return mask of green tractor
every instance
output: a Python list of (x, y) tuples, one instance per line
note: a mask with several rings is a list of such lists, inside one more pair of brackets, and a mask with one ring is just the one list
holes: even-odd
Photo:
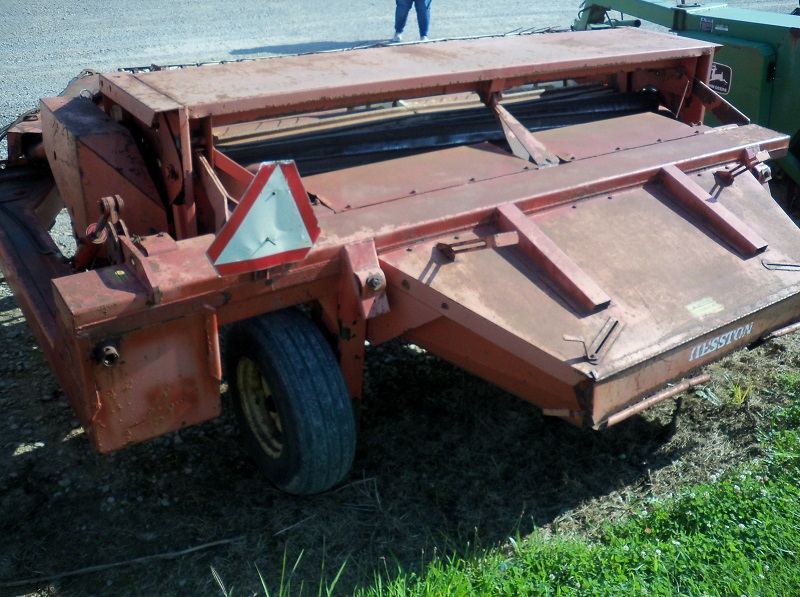
[[(715, 54), (709, 86), (748, 117), (752, 122), (791, 135), (791, 141), (788, 155), (777, 162), (776, 176), (783, 187), (779, 191), (788, 209), (796, 210), (800, 186), (800, 7), (787, 15), (731, 7), (723, 3), (688, 3), (684, 0), (585, 0), (572, 28), (579, 30), (625, 26), (639, 26), (643, 20), (667, 27), (679, 35), (719, 44), (723, 47)], [(710, 114), (707, 118), (707, 124), (718, 124)], [(622, 13), (618, 19), (612, 17), (612, 11)]]

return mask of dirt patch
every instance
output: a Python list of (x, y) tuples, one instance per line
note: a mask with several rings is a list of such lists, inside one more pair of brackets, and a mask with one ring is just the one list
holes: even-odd
[[(52, 576), (89, 567), (145, 558), (127, 565), (13, 587), (0, 586), (0, 595), (220, 595), (210, 566), (237, 595), (262, 594), (256, 565), (274, 591), (286, 556), (290, 568), (299, 557), (295, 588), (303, 578), (315, 594), (322, 567), (330, 578), (347, 561), (339, 586), (344, 595), (388, 567), (418, 568), (435, 554), (503, 544), (510, 535), (529, 533), (535, 526), (567, 532), (591, 532), (601, 521), (621, 515), (635, 498), (666, 495), (686, 483), (706, 480), (712, 473), (759, 456), (755, 434), (781, 398), (769, 391), (774, 372), (798, 365), (800, 350), (790, 337), (752, 351), (741, 351), (712, 367), (713, 381), (701, 392), (684, 396), (679, 412), (673, 400), (600, 433), (587, 433), (559, 421), (543, 417), (537, 409), (411, 345), (398, 342), (369, 349), (365, 402), (355, 467), (338, 489), (310, 498), (288, 497), (269, 486), (243, 451), (229, 408), (221, 418), (108, 456), (94, 454), (45, 363), (6, 285), (0, 286), (0, 405), (4, 415), (0, 423), (0, 530), (6, 542), (0, 553), (0, 582)], [(149, 558), (229, 539), (235, 540), (166, 559)]]

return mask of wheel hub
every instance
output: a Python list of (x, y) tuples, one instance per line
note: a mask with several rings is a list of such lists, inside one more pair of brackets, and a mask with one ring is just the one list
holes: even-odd
[(268, 456), (275, 459), (279, 458), (283, 450), (283, 439), (282, 424), (275, 400), (269, 385), (254, 362), (246, 357), (241, 357), (237, 365), (237, 381), (243, 412), (263, 449)]

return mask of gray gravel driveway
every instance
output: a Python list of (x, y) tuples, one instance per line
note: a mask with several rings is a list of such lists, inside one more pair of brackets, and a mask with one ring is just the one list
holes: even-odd
[[(37, 105), (38, 99), (59, 93), (70, 79), (84, 68), (106, 71), (131, 66), (240, 59), (339, 48), (385, 40), (392, 36), (394, 0), (261, 0), (139, 0), (132, 2), (101, 0), (0, 0), (0, 126), (12, 121), (20, 113)], [(434, 0), (430, 36), (436, 38), (496, 34), (523, 29), (570, 26), (580, 6), (576, 0), (506, 0), (491, 2), (476, 0)], [(733, 0), (728, 4), (787, 13), (798, 5), (790, 0)], [(411, 13), (405, 39), (416, 40), (416, 20)]]

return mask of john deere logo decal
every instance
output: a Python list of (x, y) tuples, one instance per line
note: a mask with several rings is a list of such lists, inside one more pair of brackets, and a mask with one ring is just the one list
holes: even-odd
[(709, 83), (709, 87), (718, 93), (722, 95), (729, 93), (732, 79), (732, 70), (729, 66), (719, 63), (713, 62)]

